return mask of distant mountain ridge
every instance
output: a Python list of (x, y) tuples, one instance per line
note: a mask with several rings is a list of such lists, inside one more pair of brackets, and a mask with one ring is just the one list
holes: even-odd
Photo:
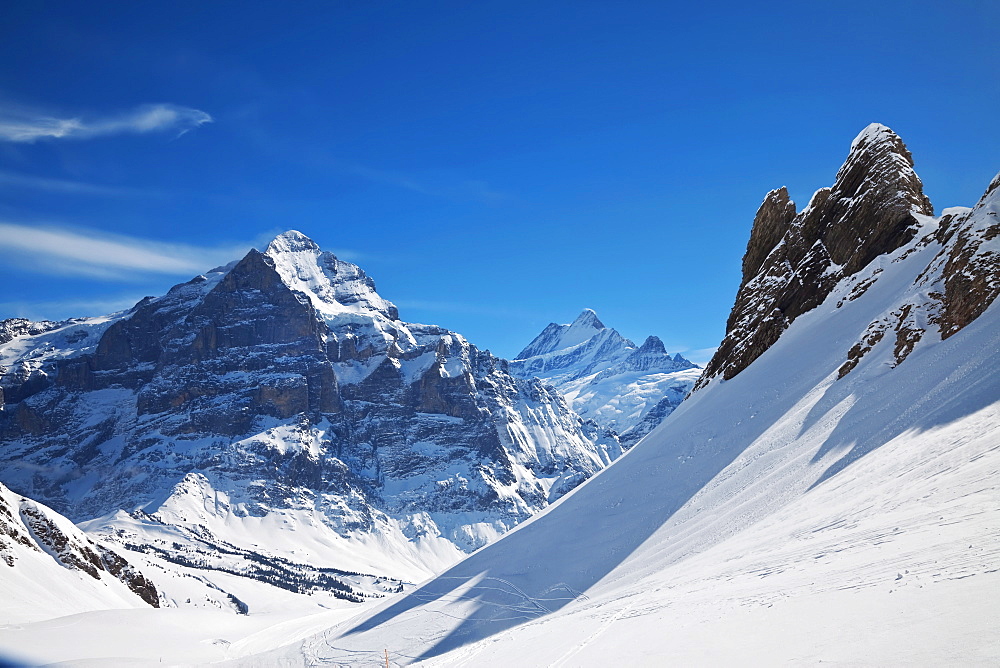
[(580, 415), (593, 419), (603, 427), (615, 430), (624, 446), (629, 447), (659, 424), (685, 398), (702, 370), (678, 354), (669, 355), (659, 337), (649, 336), (640, 347), (604, 324), (592, 309), (585, 309), (571, 324), (551, 323), (511, 361), (512, 372), (522, 378), (538, 377), (554, 386)]
[(507, 362), (475, 347), (458, 334), (436, 326), (404, 322), (363, 270), (322, 250), (302, 233), (291, 230), (276, 237), (266, 248), (172, 288), (165, 296), (146, 298), (127, 312), (60, 323), (9, 321), (0, 324), (0, 409), (0, 480), (24, 494), (48, 504), (114, 541), (140, 548), (166, 531), (197, 560), (209, 559), (214, 546), (279, 559), (301, 561), (301, 545), (310, 545), (313, 560), (342, 570), (418, 580), (499, 536), (599, 471), (622, 453), (616, 434), (576, 415), (559, 395), (538, 381), (512, 377)]

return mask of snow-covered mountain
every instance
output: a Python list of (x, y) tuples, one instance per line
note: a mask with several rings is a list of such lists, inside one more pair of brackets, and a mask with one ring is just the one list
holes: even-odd
[(622, 451), (615, 435), (576, 415), (558, 394), (538, 381), (513, 378), (506, 362), (476, 348), (460, 335), (435, 326), (404, 322), (362, 269), (323, 251), (301, 233), (290, 231), (276, 237), (266, 249), (142, 301), (126, 313), (57, 323), (4, 322), (0, 328), (0, 384), (2, 388), (0, 480), (19, 492), (47, 503), (101, 537), (149, 557), (233, 570), (213, 559), (222, 552), (257, 562), (243, 574), (311, 591), (301, 575), (321, 566), (346, 589), (345, 596), (363, 597), (369, 589), (356, 589), (337, 572), (419, 580), (502, 534), (609, 464)]
[(604, 325), (593, 310), (587, 308), (570, 324), (550, 323), (511, 363), (511, 372), (522, 378), (539, 378), (555, 387), (578, 414), (618, 433), (623, 446), (628, 448), (649, 432), (677, 407), (691, 389), (701, 372), (701, 368), (685, 359), (679, 354), (669, 355), (658, 337), (650, 335), (640, 347)]
[(801, 213), (781, 190), (769, 194), (757, 215), (744, 263), (744, 275), (726, 337), (698, 389), (663, 423), (613, 465), (530, 521), (410, 593), (311, 638), (241, 664), (254, 665), (376, 662), (384, 648), (396, 664), (572, 666), (826, 662), (855, 665), (995, 664), (1000, 658), (1000, 622), (994, 610), (1000, 587), (1000, 387), (1000, 305), (1000, 174), (973, 208), (949, 209), (935, 218), (902, 141), (885, 126), (871, 125), (857, 137), (833, 187), (820, 190)]

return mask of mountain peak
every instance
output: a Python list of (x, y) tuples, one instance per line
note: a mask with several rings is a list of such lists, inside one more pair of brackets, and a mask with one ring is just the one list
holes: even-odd
[(320, 247), (311, 239), (302, 233), (296, 230), (288, 230), (276, 236), (269, 244), (265, 252), (269, 255), (276, 253), (280, 253), (310, 251), (320, 251)]
[(570, 326), (573, 327), (587, 327), (597, 330), (601, 330), (606, 328), (593, 309), (585, 308)]
[(913, 158), (900, 137), (884, 124), (872, 123), (856, 137), (832, 187), (818, 189), (806, 209), (796, 214), (794, 205), (782, 189), (769, 192), (756, 216), (743, 263), (743, 280), (727, 324), (727, 334), (698, 384), (702, 386), (718, 374), (730, 380), (770, 347), (797, 317), (822, 303), (841, 279), (858, 273), (872, 261), (910, 242), (934, 210), (913, 167)]
[(552, 322), (524, 349), (514, 358), (520, 360), (547, 354), (577, 346), (603, 332), (620, 337), (615, 330), (609, 330), (601, 321), (594, 310), (587, 308), (570, 324), (560, 324)]
[(653, 353), (666, 354), (665, 346), (660, 338), (654, 335), (647, 336), (647, 338), (639, 349), (639, 353)]
[(838, 172), (833, 194), (842, 200), (872, 199), (878, 208), (895, 208), (908, 213), (911, 209), (926, 215), (933, 215), (933, 207), (923, 192), (922, 182), (913, 169), (914, 162), (910, 152), (901, 138), (887, 126), (877, 123), (872, 123), (859, 133), (852, 143), (850, 152), (844, 164)]
[(888, 127), (880, 123), (873, 122), (861, 131), (852, 142), (851, 147), (852, 152), (872, 144), (880, 144), (895, 145), (902, 142), (901, 138), (892, 130)]
[(351, 263), (339, 260), (334, 254), (323, 250), (310, 238), (297, 230), (288, 230), (271, 241), (264, 254), (273, 260), (275, 270), (288, 287), (308, 296), (317, 310), (326, 316), (333, 316), (346, 311), (361, 313), (379, 312), (391, 320), (398, 320), (398, 312), (395, 306), (377, 294), (374, 281), (359, 267)]

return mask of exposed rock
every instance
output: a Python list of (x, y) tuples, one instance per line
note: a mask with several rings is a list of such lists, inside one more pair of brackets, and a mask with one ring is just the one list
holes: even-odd
[(932, 216), (933, 210), (912, 167), (913, 159), (901, 139), (886, 126), (871, 124), (854, 140), (851, 150), (832, 187), (818, 191), (805, 209), (792, 217), (793, 206), (783, 188), (768, 194), (757, 213), (744, 261), (744, 276), (727, 325), (727, 334), (699, 382), (699, 388), (715, 377), (732, 378), (765, 352), (797, 317), (821, 304), (843, 278), (856, 274), (876, 257), (891, 252), (914, 239), (920, 224), (919, 216)]
[(944, 269), (945, 287), (943, 298), (943, 312), (940, 323), (942, 337), (947, 338), (959, 331), (983, 313), (1000, 293), (1000, 206), (997, 202), (1000, 191), (1000, 173), (993, 180), (978, 204), (972, 211), (954, 221), (950, 227), (954, 230), (954, 240), (948, 253), (946, 265)]
[(756, 215), (742, 265), (743, 277), (756, 276), (767, 257), (788, 232), (796, 214), (795, 204), (790, 198), (786, 188), (782, 187), (767, 194)]

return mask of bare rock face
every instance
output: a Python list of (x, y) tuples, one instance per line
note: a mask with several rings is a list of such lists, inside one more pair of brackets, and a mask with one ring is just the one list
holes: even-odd
[(913, 160), (903, 141), (886, 126), (871, 124), (854, 140), (851, 150), (832, 187), (817, 191), (804, 211), (797, 213), (784, 188), (769, 192), (756, 215), (743, 264), (743, 279), (727, 325), (727, 334), (698, 384), (699, 388), (715, 377), (732, 378), (765, 352), (797, 317), (821, 304), (843, 278), (857, 273), (876, 257), (893, 251), (914, 239), (920, 224), (917, 216), (932, 216), (933, 209), (913, 168)]
[(981, 315), (1000, 293), (1000, 211), (997, 201), (1000, 194), (1000, 173), (993, 180), (976, 207), (965, 216), (956, 220), (941, 232), (952, 241), (944, 270), (945, 286), (943, 298), (943, 311), (940, 322), (942, 338), (950, 337)]
[(996, 177), (975, 207), (949, 209), (936, 219), (913, 168), (912, 157), (899, 137), (883, 125), (872, 124), (857, 137), (833, 187), (818, 190), (807, 207), (796, 214), (784, 188), (769, 193), (758, 211), (743, 262), (743, 280), (727, 325), (726, 336), (696, 387), (705, 386), (713, 377), (732, 378), (765, 352), (797, 317), (821, 304), (836, 290), (839, 297), (834, 306), (838, 308), (862, 296), (876, 283), (885, 269), (914, 253), (929, 253), (932, 259), (916, 277), (910, 295), (867, 326), (846, 351), (837, 377), (844, 378), (875, 348), (885, 348), (884, 359), (889, 368), (903, 363), (929, 333), (949, 338), (980, 316), (1000, 294), (1000, 178)]
[(782, 187), (767, 194), (756, 215), (744, 259), (742, 268), (744, 277), (756, 276), (770, 253), (787, 234), (796, 215), (795, 203), (791, 200), (786, 187)]

